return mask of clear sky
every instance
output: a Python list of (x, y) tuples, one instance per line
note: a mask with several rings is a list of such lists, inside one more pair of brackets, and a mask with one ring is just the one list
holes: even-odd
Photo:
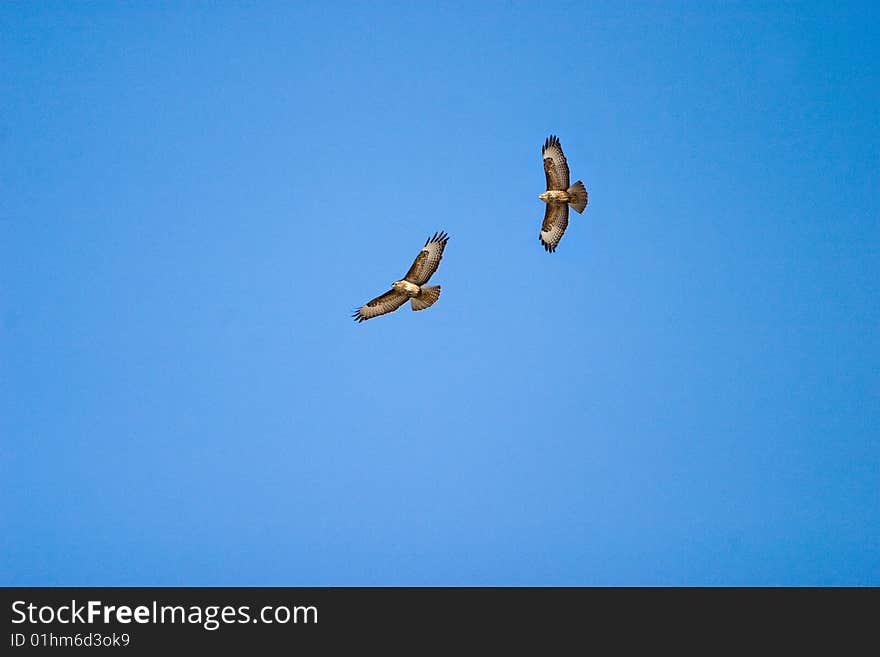
[[(417, 3), (19, 3), (0, 8), (0, 585), (880, 585), (880, 10), (876, 3)], [(442, 229), (452, 236), (435, 281), (444, 289), (437, 305), (354, 324), (349, 314), (403, 275), (427, 237)], [(559, 134), (575, 179), (583, 179), (591, 197), (553, 255), (538, 244), (544, 185), (540, 146), (549, 134)]]

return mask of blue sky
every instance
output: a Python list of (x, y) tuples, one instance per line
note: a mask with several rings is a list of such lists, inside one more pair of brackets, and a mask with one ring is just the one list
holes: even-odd
[[(3, 4), (0, 18), (0, 585), (880, 585), (880, 33), (880, 10), (871, 3), (555, 3), (469, 3)], [(439, 229), (452, 236), (435, 281), (444, 295), (425, 313), (407, 309), (356, 326), (349, 313), (403, 275), (426, 238)], [(575, 178), (584, 179), (591, 201), (551, 256), (538, 243), (544, 184), (539, 147), (550, 133), (560, 136)]]

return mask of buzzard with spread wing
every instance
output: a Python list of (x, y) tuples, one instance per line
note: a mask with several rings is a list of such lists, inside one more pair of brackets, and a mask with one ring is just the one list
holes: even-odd
[(352, 315), (356, 322), (362, 322), (375, 317), (395, 311), (409, 300), (413, 311), (423, 310), (434, 304), (440, 296), (441, 286), (424, 286), (438, 268), (449, 237), (442, 231), (429, 238), (402, 280), (396, 281), (392, 284), (392, 289), (364, 305)]
[(556, 136), (551, 135), (544, 143), (542, 151), (547, 190), (538, 197), (547, 204), (539, 239), (547, 252), (555, 251), (568, 225), (569, 205), (580, 214), (588, 204), (588, 193), (580, 180), (569, 186), (570, 178), (568, 165), (559, 140)]

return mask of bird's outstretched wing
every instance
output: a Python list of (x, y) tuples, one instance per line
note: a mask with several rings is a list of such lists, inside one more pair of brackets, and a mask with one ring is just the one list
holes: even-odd
[(556, 136), (552, 135), (546, 139), (542, 149), (543, 160), (547, 186), (547, 190), (567, 190), (570, 183), (570, 175), (568, 165), (559, 140)]
[(555, 251), (568, 225), (569, 209), (567, 204), (563, 203), (549, 203), (546, 205), (545, 216), (542, 225), (539, 239), (545, 250), (551, 253)]
[(408, 297), (405, 293), (392, 289), (369, 302), (353, 313), (352, 317), (358, 322), (362, 322), (375, 317), (392, 312), (400, 307), (407, 301)]
[(449, 238), (447, 234), (441, 231), (435, 234), (427, 240), (425, 245), (415, 259), (411, 267), (404, 277), (404, 280), (417, 285), (425, 285), (439, 266), (447, 242)]

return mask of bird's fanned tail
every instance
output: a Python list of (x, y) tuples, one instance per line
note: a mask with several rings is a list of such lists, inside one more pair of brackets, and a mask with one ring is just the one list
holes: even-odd
[(426, 309), (435, 303), (439, 298), (441, 291), (441, 286), (436, 286), (422, 287), (419, 296), (411, 298), (411, 306), (413, 311), (418, 311)]
[(583, 212), (588, 203), (588, 194), (582, 181), (579, 180), (568, 188), (567, 192), (569, 196), (569, 204), (573, 209), (579, 213)]

